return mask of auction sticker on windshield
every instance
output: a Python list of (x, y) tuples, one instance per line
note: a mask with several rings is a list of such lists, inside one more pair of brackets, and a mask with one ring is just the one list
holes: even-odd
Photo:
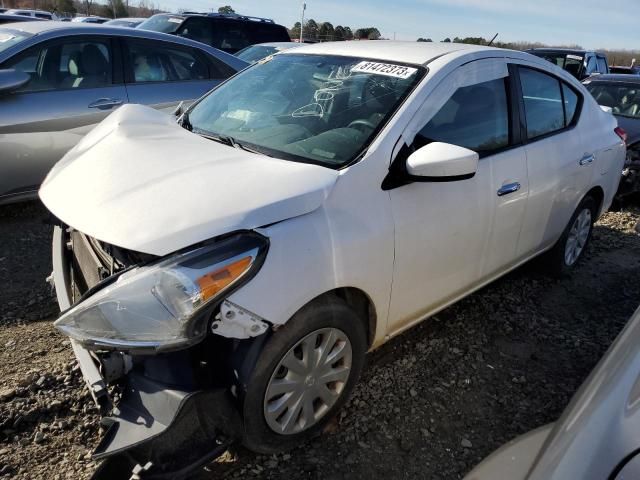
[(366, 61), (362, 61), (354, 66), (351, 70), (352, 73), (370, 73), (403, 79), (407, 79), (417, 71), (417, 68), (391, 64)]

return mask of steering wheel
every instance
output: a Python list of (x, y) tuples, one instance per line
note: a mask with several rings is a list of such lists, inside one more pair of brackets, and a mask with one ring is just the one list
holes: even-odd
[(375, 130), (377, 126), (370, 121), (365, 119), (356, 119), (348, 124), (347, 128), (355, 128), (365, 133), (362, 128), (358, 128), (361, 127), (367, 127), (372, 130)]

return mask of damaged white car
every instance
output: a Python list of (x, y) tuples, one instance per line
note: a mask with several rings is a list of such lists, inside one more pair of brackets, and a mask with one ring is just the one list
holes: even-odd
[[(236, 438), (252, 450), (269, 453), (290, 448), (317, 434), (344, 403), (361, 373), (366, 352), (544, 251), (550, 266), (560, 273), (568, 272), (584, 253), (595, 219), (607, 209), (617, 188), (625, 156), (624, 135), (611, 114), (602, 110), (577, 80), (544, 60), (519, 52), (465, 45), (389, 42), (331, 42), (301, 47), (264, 59), (216, 88), (176, 119), (142, 106), (126, 105), (102, 122), (55, 166), (41, 188), (40, 198), (59, 221), (54, 237), (54, 281), (62, 314), (54, 325), (70, 338), (88, 385), (111, 426), (95, 453), (97, 458), (119, 458), (103, 465), (103, 479), (129, 474), (135, 465), (140, 478), (161, 474), (176, 478), (212, 459)], [(114, 409), (108, 394), (108, 383), (120, 384), (122, 395)]]

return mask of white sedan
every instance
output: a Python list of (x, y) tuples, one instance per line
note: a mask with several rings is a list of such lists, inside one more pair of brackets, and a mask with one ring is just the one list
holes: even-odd
[[(42, 201), (62, 223), (54, 235), (54, 278), (60, 307), (65, 311), (55, 325), (70, 338), (97, 401), (108, 404), (105, 381), (125, 381), (130, 389), (111, 418), (123, 426), (100, 445), (99, 457), (129, 449), (143, 466), (155, 448), (141, 450), (139, 444), (158, 442), (158, 429), (181, 422), (194, 398), (218, 388), (230, 392), (242, 426), (234, 433), (253, 451), (272, 452), (293, 447), (318, 432), (343, 405), (361, 373), (366, 352), (543, 252), (551, 270), (568, 273), (585, 253), (595, 219), (609, 207), (619, 181), (625, 155), (624, 133), (575, 78), (544, 60), (521, 52), (466, 45), (378, 41), (323, 43), (285, 51), (249, 67), (202, 98), (177, 120), (136, 104), (121, 107), (81, 141), (51, 171), (40, 191)], [(132, 424), (122, 412), (139, 412), (140, 398), (151, 398), (140, 415), (164, 421)], [(199, 415), (216, 410), (210, 401)]]

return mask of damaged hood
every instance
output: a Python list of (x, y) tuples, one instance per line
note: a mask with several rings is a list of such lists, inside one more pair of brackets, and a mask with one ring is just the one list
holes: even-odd
[(311, 212), (321, 206), (337, 179), (338, 172), (324, 167), (271, 158), (228, 146), (203, 138), (180, 127), (171, 116), (141, 105), (125, 105), (112, 114), (86, 136), (55, 165), (46, 178), (39, 192), (41, 200), (56, 217), (73, 228), (111, 244), (136, 251), (157, 255), (164, 255), (193, 244), (235, 230), (255, 228)]

